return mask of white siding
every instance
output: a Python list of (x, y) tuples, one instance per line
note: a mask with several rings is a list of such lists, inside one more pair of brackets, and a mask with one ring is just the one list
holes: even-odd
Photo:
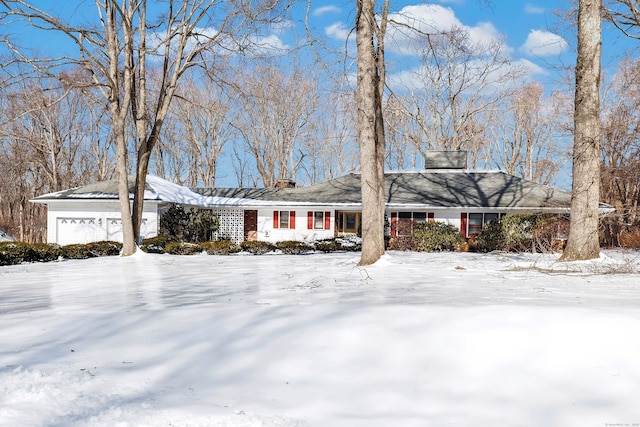
[[(268, 208), (262, 208), (258, 210), (258, 240), (274, 242), (290, 240), (307, 241), (312, 241), (331, 238), (334, 238), (335, 216), (335, 210), (325, 207), (310, 206), (303, 208), (280, 207)], [(307, 216), (310, 211), (330, 212), (330, 224), (329, 229), (308, 229), (308, 221)], [(295, 228), (291, 229), (273, 228), (273, 215), (274, 211), (295, 211)]]

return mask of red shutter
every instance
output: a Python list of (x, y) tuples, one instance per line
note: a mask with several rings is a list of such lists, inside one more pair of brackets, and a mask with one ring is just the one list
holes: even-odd
[(394, 237), (397, 236), (397, 214), (396, 212), (392, 212), (391, 215), (390, 232), (390, 236)]
[(331, 213), (327, 211), (327, 212), (324, 213), (324, 229), (326, 230), (330, 230), (330, 225)]
[(467, 214), (468, 213), (465, 212), (461, 213), (460, 228), (461, 233), (462, 233), (465, 238), (468, 237), (467, 234)]
[(275, 229), (279, 228), (279, 213), (278, 211), (274, 211), (273, 214), (273, 228)]
[(308, 211), (307, 218), (307, 228), (309, 229), (313, 229), (314, 214), (313, 211)]
[(433, 222), (435, 219), (434, 213), (433, 212), (429, 212), (428, 211), (427, 216), (429, 222)]
[(291, 229), (295, 229), (295, 211), (291, 210), (293, 211), (290, 211), (290, 215), (289, 228)]

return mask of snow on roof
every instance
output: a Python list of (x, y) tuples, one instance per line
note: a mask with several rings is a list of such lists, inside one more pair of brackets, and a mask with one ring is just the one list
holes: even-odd
[[(188, 188), (171, 182), (153, 175), (147, 175), (144, 196), (144, 200), (159, 201), (181, 204), (191, 206), (237, 206), (250, 204), (254, 205), (255, 201), (243, 198), (215, 196), (207, 196), (196, 193)], [(118, 198), (118, 182), (116, 178), (106, 181), (95, 183), (85, 186), (43, 195), (31, 200), (37, 203), (45, 203), (52, 200), (77, 199), (96, 199), (101, 200)], [(133, 192), (135, 180), (135, 176), (129, 175), (129, 186), (130, 198), (133, 198)]]

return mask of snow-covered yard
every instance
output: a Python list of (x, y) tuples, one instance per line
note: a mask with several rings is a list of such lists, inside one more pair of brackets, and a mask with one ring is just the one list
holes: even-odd
[(553, 255), (389, 252), (373, 267), (357, 268), (358, 254), (197, 256), (145, 255), (0, 267), (0, 426), (513, 426), (573, 426), (640, 425), (640, 253), (605, 251), (599, 261), (562, 264)]

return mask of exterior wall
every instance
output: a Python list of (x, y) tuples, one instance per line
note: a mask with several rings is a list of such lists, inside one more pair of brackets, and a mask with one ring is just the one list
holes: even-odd
[[(280, 241), (292, 240), (303, 241), (311, 241), (332, 238), (334, 237), (335, 215), (335, 210), (327, 207), (309, 206), (302, 208), (298, 207), (294, 208), (286, 207), (264, 208), (258, 209), (258, 221), (257, 240), (266, 241), (274, 243)], [(295, 212), (295, 228), (274, 228), (274, 211), (282, 211)], [(329, 212), (328, 228), (320, 229), (308, 229), (308, 212), (317, 212)]]
[[(119, 201), (93, 201), (89, 200), (69, 201), (65, 200), (58, 202), (48, 202), (47, 231), (47, 242), (64, 245), (74, 243), (86, 243), (94, 241), (111, 240), (122, 241), (121, 232), (121, 219)], [(141, 228), (141, 233), (144, 238), (157, 236), (158, 232), (158, 204), (151, 202), (145, 202), (143, 214), (143, 224)]]

